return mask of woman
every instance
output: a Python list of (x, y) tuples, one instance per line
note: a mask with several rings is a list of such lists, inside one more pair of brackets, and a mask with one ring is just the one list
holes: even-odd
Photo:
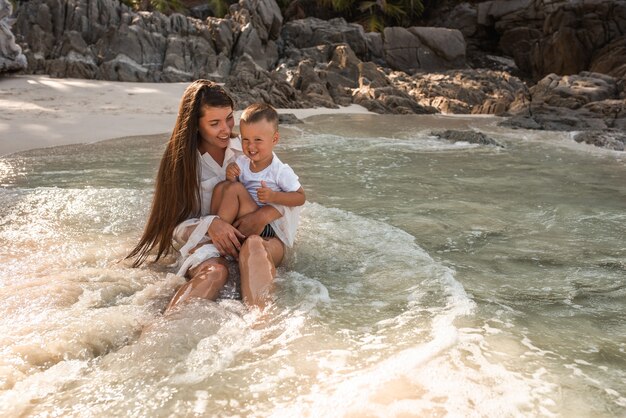
[[(155, 261), (166, 255), (175, 247), (180, 251), (182, 264), (178, 273), (190, 279), (176, 293), (167, 307), (166, 311), (191, 298), (215, 299), (228, 278), (227, 255), (239, 261), (242, 295), (245, 303), (263, 308), (271, 295), (276, 269), (284, 257), (285, 247), (282, 241), (292, 244), (298, 213), (287, 208), (268, 205), (230, 225), (217, 217), (209, 215), (212, 191), (216, 184), (225, 179), (226, 166), (242, 154), (240, 140), (232, 138), (234, 102), (223, 88), (208, 80), (197, 80), (186, 89), (181, 101), (175, 126), (161, 161), (156, 180), (156, 189), (149, 218), (140, 241), (126, 258), (135, 258), (133, 266), (141, 265), (152, 250), (156, 248)], [(278, 237), (263, 240), (258, 235), (267, 224), (272, 224)]]

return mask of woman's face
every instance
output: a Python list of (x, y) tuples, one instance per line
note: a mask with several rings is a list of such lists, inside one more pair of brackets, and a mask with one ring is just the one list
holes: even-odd
[(202, 154), (211, 150), (226, 149), (230, 142), (230, 137), (234, 124), (233, 108), (229, 107), (204, 107), (202, 114), (198, 122), (198, 128), (200, 139), (198, 147)]

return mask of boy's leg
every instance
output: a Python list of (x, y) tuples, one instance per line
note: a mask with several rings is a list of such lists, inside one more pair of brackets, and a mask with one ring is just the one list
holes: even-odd
[(215, 215), (218, 211), (220, 206), (223, 199), (223, 195), (225, 187), (229, 182), (228, 180), (224, 180), (216, 185), (213, 190), (211, 200), (210, 210), (210, 214)]
[(221, 201), (216, 214), (223, 220), (231, 224), (240, 217), (255, 211), (259, 208), (256, 203), (252, 198), (246, 188), (239, 182), (231, 182), (223, 186), (223, 191)]

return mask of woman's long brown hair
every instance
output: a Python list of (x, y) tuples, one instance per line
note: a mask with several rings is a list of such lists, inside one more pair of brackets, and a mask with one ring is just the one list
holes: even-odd
[(176, 122), (173, 131), (161, 160), (156, 180), (155, 192), (149, 217), (140, 240), (126, 258), (134, 258), (133, 266), (138, 267), (145, 261), (151, 251), (156, 247), (155, 262), (170, 252), (173, 232), (178, 224), (193, 216), (199, 216), (201, 208), (200, 185), (200, 175), (198, 157), (198, 122), (207, 107), (234, 108), (233, 100), (222, 87), (208, 80), (197, 80), (188, 86), (182, 97)]

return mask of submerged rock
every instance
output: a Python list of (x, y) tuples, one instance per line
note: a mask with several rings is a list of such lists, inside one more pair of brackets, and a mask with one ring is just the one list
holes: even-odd
[(494, 146), (504, 148), (504, 145), (495, 139), (491, 138), (480, 132), (472, 131), (447, 130), (440, 132), (432, 132), (431, 135), (442, 138), (457, 142), (461, 141), (483, 145)]
[(589, 144), (604, 148), (620, 151), (624, 151), (626, 144), (626, 132), (613, 130), (606, 131), (605, 129), (601, 131), (589, 131), (577, 133), (573, 138), (576, 142)]
[(279, 123), (280, 125), (291, 124), (299, 124), (303, 123), (297, 116), (292, 113), (282, 113), (280, 114), (279, 115)]

